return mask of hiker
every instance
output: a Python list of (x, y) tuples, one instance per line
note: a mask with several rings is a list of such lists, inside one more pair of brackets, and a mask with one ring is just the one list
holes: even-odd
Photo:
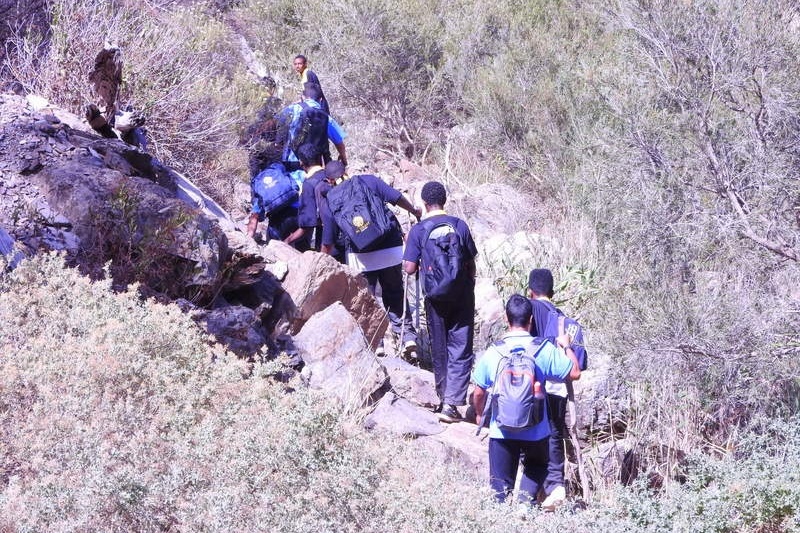
[(310, 144), (303, 144), (297, 150), (297, 156), (302, 169), (306, 176), (300, 192), (297, 220), (298, 228), (283, 240), (288, 244), (292, 244), (297, 250), (304, 251), (311, 249), (312, 237), (316, 236), (315, 250), (319, 251), (321, 236), (321, 223), (315, 194), (315, 190), (318, 184), (325, 179), (325, 172), (322, 161), (322, 157), (316, 145)]
[(307, 83), (304, 88), (303, 95), (301, 101), (287, 106), (276, 116), (277, 128), (276, 140), (284, 145), (283, 161), (288, 170), (292, 171), (300, 168), (299, 160), (295, 151), (299, 145), (308, 143), (316, 145), (325, 163), (331, 160), (329, 141), (333, 143), (338, 153), (338, 159), (347, 165), (346, 147), (344, 141), (347, 135), (338, 123), (331, 117), (324, 113), (318, 101), (320, 91), (317, 85), (312, 83)]
[[(504, 502), (515, 486), (519, 462), (522, 457), (523, 472), (520, 487), (520, 501), (534, 502), (541, 487), (549, 496), (555, 488), (548, 479), (549, 446), (550, 424), (544, 404), (534, 404), (536, 417), (531, 425), (511, 429), (498, 423), (498, 417), (510, 413), (508, 418), (513, 420), (513, 409), (520, 407), (510, 400), (502, 401), (503, 397), (498, 395), (497, 401), (493, 401), (493, 386), (503, 378), (497, 373), (504, 361), (516, 354), (532, 357), (535, 376), (534, 390), (548, 378), (555, 381), (578, 380), (581, 372), (574, 353), (569, 347), (570, 342), (566, 333), (556, 338), (557, 345), (565, 348), (565, 354), (549, 341), (532, 337), (529, 333), (532, 319), (532, 303), (522, 295), (514, 294), (509, 299), (505, 307), (509, 328), (502, 340), (490, 346), (478, 361), (472, 375), (472, 379), (476, 386), (473, 392), (473, 403), (479, 428), (487, 422), (484, 416), (489, 416), (489, 455), (490, 485), (498, 502)], [(552, 505), (546, 498), (542, 506), (549, 509)], [(487, 401), (490, 407), (490, 415), (486, 414)], [(505, 382), (514, 384), (510, 379)]]
[[(461, 219), (446, 214), (443, 208), (447, 198), (445, 187), (438, 181), (429, 181), (422, 187), (421, 196), (426, 214), (420, 223), (413, 226), (408, 235), (403, 260), (403, 268), (409, 275), (421, 271), (425, 300), (424, 304), (431, 347), (431, 352), (436, 389), (440, 402), (435, 410), (440, 420), (447, 423), (455, 422), (464, 419), (457, 407), (466, 405), (469, 376), (473, 361), (475, 260), (477, 249), (467, 224)], [(443, 262), (450, 267), (449, 271), (441, 268)]]
[[(528, 293), (532, 306), (532, 318), (530, 332), (532, 336), (546, 338), (552, 342), (562, 332), (566, 332), (570, 340), (570, 347), (575, 354), (581, 370), (585, 370), (587, 357), (583, 342), (582, 328), (576, 321), (565, 316), (551, 301), (554, 294), (554, 281), (552, 273), (549, 269), (532, 269), (529, 274)], [(546, 483), (554, 488), (548, 497), (556, 504), (566, 498), (564, 478), (565, 451), (564, 442), (567, 435), (566, 417), (568, 398), (568, 383), (546, 380), (545, 387), (548, 416), (551, 430), (549, 446), (549, 457), (548, 474)], [(558, 328), (560, 320), (562, 327)]]
[(273, 143), (267, 144), (260, 152), (267, 166), (251, 178), (251, 211), (247, 226), (247, 235), (254, 239), (260, 221), (268, 220), (268, 224), (266, 229), (268, 240), (275, 239), (282, 240), (286, 238), (297, 229), (297, 218), (299, 203), (299, 185), (286, 170), (280, 160), (281, 149)]
[(316, 84), (319, 89), (319, 95), (318, 102), (324, 112), (330, 116), (330, 109), (328, 101), (325, 97), (318, 77), (314, 72), (307, 68), (307, 59), (304, 55), (300, 54), (293, 59), (293, 68), (300, 78), (301, 83), (305, 88), (305, 84), (309, 82)]
[[(346, 264), (366, 277), (371, 294), (377, 295), (377, 288), (380, 284), (381, 298), (391, 324), (392, 331), (400, 340), (404, 357), (412, 359), (417, 355), (417, 334), (413, 326), (407, 303), (405, 299), (403, 274), (401, 266), (403, 254), (403, 235), (401, 226), (394, 214), (386, 208), (386, 203), (397, 205), (412, 214), (419, 220), (422, 214), (401, 192), (395, 189), (376, 176), (369, 174), (347, 177), (343, 162), (331, 161), (325, 167), (326, 183), (318, 186), (318, 200), (323, 229), (321, 251), (325, 253), (336, 254), (337, 234), (343, 235), (344, 256)], [(362, 249), (356, 239), (352, 238), (353, 232), (348, 232), (348, 225), (353, 228), (353, 219), (363, 218), (360, 227), (352, 229), (359, 232), (361, 227), (376, 228), (372, 241)], [(382, 339), (375, 355), (386, 355)], [(366, 206), (364, 211), (357, 211), (361, 205)]]

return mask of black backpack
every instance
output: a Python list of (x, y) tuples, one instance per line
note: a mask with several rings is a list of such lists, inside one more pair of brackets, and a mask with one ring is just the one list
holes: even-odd
[(300, 103), (302, 108), (299, 120), (299, 125), (296, 134), (292, 140), (291, 149), (296, 152), (299, 147), (304, 144), (310, 144), (318, 147), (321, 154), (329, 153), (328, 138), (328, 116), (322, 109), (308, 105), (305, 101)]
[(338, 227), (346, 236), (355, 252), (365, 252), (380, 249), (383, 241), (396, 227), (395, 218), (388, 209), (384, 201), (364, 185), (360, 176), (353, 176), (330, 189), (327, 193), (328, 206)]
[(460, 299), (468, 284), (469, 278), (465, 266), (468, 259), (464, 244), (460, 236), (453, 226), (447, 222), (435, 222), (428, 220), (422, 222), (425, 236), (423, 242), (421, 261), (423, 273), (423, 287), (426, 297), (434, 301), (454, 301)]

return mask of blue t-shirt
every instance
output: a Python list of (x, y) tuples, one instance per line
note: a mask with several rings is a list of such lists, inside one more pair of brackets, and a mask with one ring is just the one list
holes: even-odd
[[(402, 193), (384, 182), (383, 180), (373, 175), (360, 175), (358, 178), (366, 189), (377, 196), (385, 203), (390, 203), (394, 205), (401, 199)], [(337, 237), (339, 230), (332, 213), (325, 200), (320, 203), (319, 210), (323, 225), (322, 242), (325, 245), (332, 245), (337, 241)], [(402, 230), (395, 217), (392, 233), (384, 238), (381, 249), (403, 245)], [(321, 186), (321, 195), (325, 197), (330, 187)]]
[[(441, 213), (428, 217), (424, 220), (431, 220), (436, 224), (446, 223), (453, 227), (454, 231), (459, 235), (461, 239), (469, 258), (474, 259), (478, 253), (477, 248), (467, 224), (462, 220), (456, 217)], [(416, 224), (411, 229), (407, 237), (403, 260), (419, 264), (424, 246), (425, 230), (421, 224)]]
[[(557, 381), (565, 381), (572, 369), (572, 361), (553, 344), (547, 341), (539, 351), (535, 359), (536, 380), (544, 385), (546, 379)], [(478, 386), (487, 391), (486, 401), (491, 402), (491, 389), (497, 374), (497, 369), (501, 359), (504, 355), (497, 346), (491, 345), (478, 361), (472, 373), (472, 381)], [(515, 432), (503, 432), (496, 424), (494, 413), (492, 413), (489, 428), (489, 437), (499, 439), (512, 439), (528, 441), (534, 441), (546, 438), (550, 435), (550, 427), (546, 408), (543, 419), (536, 425), (526, 430)], [(520, 344), (527, 345), (533, 338), (528, 332), (509, 332), (502, 337), (506, 346)]]

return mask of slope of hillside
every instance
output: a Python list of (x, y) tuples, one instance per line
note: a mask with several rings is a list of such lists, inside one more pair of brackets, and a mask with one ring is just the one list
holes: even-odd
[[(627, 407), (599, 412), (608, 419), (591, 433), (586, 449), (634, 459), (641, 475), (631, 488), (614, 475), (596, 483), (590, 509), (575, 516), (536, 516), (537, 526), (583, 530), (797, 531), (796, 472), (800, 337), (800, 195), (797, 131), (799, 8), (789, 0), (760, 4), (732, 1), (666, 3), (557, 1), (475, 3), (374, 0), (369, 2), (155, 1), (147, 2), (53, 1), (51, 34), (44, 40), (35, 32), (15, 38), (3, 70), (3, 81), (22, 93), (37, 93), (79, 115), (91, 99), (86, 78), (94, 56), (109, 34), (118, 41), (126, 58), (122, 99), (146, 113), (153, 155), (188, 175), (239, 218), (246, 207), (246, 151), (238, 137), (267, 93), (243, 55), (242, 39), (287, 100), (298, 90), (289, 62), (298, 51), (308, 54), (337, 116), (347, 129), (352, 170), (396, 172), (400, 162), (418, 178), (440, 177), (453, 192), (453, 210), (468, 219), (480, 237), (481, 273), (503, 297), (522, 288), (529, 268), (546, 267), (557, 273), (559, 303), (588, 327), (590, 351), (610, 356), (609, 395)], [(103, 529), (279, 529), (425, 530), (499, 526), (504, 510), (483, 502), (474, 510), (447, 514), (462, 500), (484, 502), (478, 485), (464, 480), (466, 495), (443, 469), (421, 481), (412, 475), (419, 449), (384, 458), (372, 440), (302, 394), (283, 399), (279, 385), (233, 379), (235, 360), (210, 364), (205, 342), (183, 339), (204, 362), (159, 362), (166, 353), (189, 354), (157, 340), (189, 325), (170, 311), (144, 305), (161, 323), (145, 333), (156, 345), (143, 345), (123, 332), (149, 320), (137, 314), (114, 323), (110, 315), (63, 329), (51, 308), (72, 301), (71, 286), (81, 288), (101, 308), (118, 305), (102, 283), (95, 286), (41, 258), (21, 270), (3, 274), (3, 363), (0, 498), (9, 530), (87, 527)], [(127, 446), (119, 465), (103, 444), (106, 424), (148, 450), (164, 447), (167, 457), (194, 457), (178, 474)], [(207, 392), (185, 390), (190, 407), (170, 397), (168, 384), (196, 371)], [(179, 419), (177, 429), (125, 384), (137, 379)], [(262, 417), (265, 410), (287, 419), (287, 427), (304, 427), (291, 443)], [(16, 208), (3, 211), (4, 230), (22, 233), (27, 214)], [(36, 173), (40, 167), (17, 145), (13, 172)], [(303, 449), (319, 451), (314, 464), (297, 464)], [(57, 344), (68, 360), (38, 358)], [(277, 523), (262, 509), (289, 509)], [(87, 467), (94, 485), (81, 487), (80, 470)], [(287, 465), (264, 463), (264, 447)], [(232, 423), (221, 404), (246, 415)], [(278, 441), (239, 442), (265, 433)], [(96, 346), (132, 360), (123, 364)], [(63, 417), (63, 426), (43, 416), (51, 412)], [(131, 295), (123, 308), (140, 309)], [(96, 419), (85, 405), (100, 405)], [(117, 368), (121, 379), (102, 377)], [(411, 527), (419, 514), (429, 521)], [(48, 508), (51, 494), (64, 495)]]

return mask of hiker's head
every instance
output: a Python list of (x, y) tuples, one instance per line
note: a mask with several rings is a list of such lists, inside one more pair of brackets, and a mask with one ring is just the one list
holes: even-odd
[(336, 160), (332, 160), (326, 164), (325, 168), (325, 172), (326, 178), (329, 182), (334, 183), (345, 175), (345, 165), (340, 161)]
[(302, 167), (305, 168), (309, 168), (315, 165), (319, 165), (321, 162), (321, 156), (318, 146), (307, 143), (299, 146), (295, 152)]
[(514, 294), (509, 299), (506, 305), (506, 316), (510, 327), (522, 327), (529, 329), (532, 316), (532, 305), (529, 299), (519, 294)]
[(554, 283), (552, 272), (548, 269), (534, 269), (530, 271), (529, 278), (529, 282), (528, 286), (532, 297), (543, 297), (552, 298), (553, 295)]
[(294, 57), (293, 64), (293, 68), (298, 74), (302, 74), (305, 69), (307, 64), (307, 60), (305, 56), (301, 54)]
[(423, 187), (421, 191), (421, 198), (427, 207), (443, 207), (446, 202), (447, 196), (444, 185), (436, 181), (428, 181)]
[(320, 102), (321, 92), (319, 85), (315, 83), (311, 82), (305, 82), (304, 85), (303, 97), (305, 98), (314, 100)]

